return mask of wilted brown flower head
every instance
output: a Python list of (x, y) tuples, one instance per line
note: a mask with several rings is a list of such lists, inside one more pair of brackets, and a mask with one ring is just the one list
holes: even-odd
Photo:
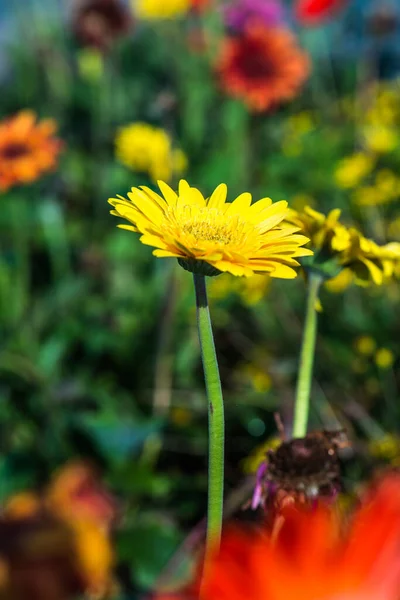
[(310, 433), (305, 437), (282, 442), (276, 449), (268, 451), (265, 462), (260, 465), (257, 475), (257, 482), (252, 502), (252, 507), (265, 506), (278, 500), (279, 502), (288, 496), (299, 502), (305, 502), (319, 498), (332, 499), (340, 489), (340, 466), (338, 458), (338, 449), (348, 444), (342, 440), (343, 432), (318, 431)]
[(127, 7), (123, 4), (121, 0), (76, 0), (73, 12), (72, 25), (72, 29), (75, 36), (79, 43), (84, 46), (91, 46), (104, 51), (108, 50), (115, 39), (128, 32), (132, 26), (132, 19)]

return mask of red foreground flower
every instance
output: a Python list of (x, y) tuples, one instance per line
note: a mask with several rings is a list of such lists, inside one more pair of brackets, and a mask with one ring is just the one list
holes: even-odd
[[(288, 507), (282, 514), (283, 525), (271, 535), (270, 530), (231, 529), (225, 532), (219, 553), (209, 565), (201, 587), (201, 600), (398, 600), (400, 585), (400, 474), (396, 473), (387, 477), (367, 492), (363, 501), (350, 519), (340, 518), (337, 510), (321, 505), (313, 510), (302, 507)], [(198, 597), (199, 583), (184, 596), (189, 599)]]
[(305, 25), (318, 25), (336, 15), (346, 4), (347, 0), (298, 0), (295, 6), (295, 14), (299, 22)]
[(216, 67), (222, 87), (229, 95), (242, 99), (253, 111), (263, 111), (274, 107), (282, 102), (287, 101), (295, 97), (308, 76), (310, 69), (310, 64), (307, 54), (298, 47), (295, 36), (285, 28), (272, 27), (268, 28), (252, 21), (247, 27), (242, 35), (228, 38), (224, 41)]

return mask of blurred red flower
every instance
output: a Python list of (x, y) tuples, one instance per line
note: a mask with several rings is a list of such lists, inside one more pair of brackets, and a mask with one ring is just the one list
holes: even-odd
[(211, 1), (212, 0), (191, 0), (191, 6), (194, 11), (200, 13), (204, 11), (210, 7)]
[[(362, 501), (351, 517), (341, 515), (336, 508), (320, 505), (313, 509), (293, 505), (285, 509), (281, 516), (282, 526), (273, 532), (268, 528), (233, 528), (226, 531), (223, 537), (220, 551), (210, 563), (201, 586), (201, 600), (286, 600), (294, 598), (298, 600), (397, 600), (400, 581), (400, 474), (396, 473), (388, 476), (367, 491)], [(199, 597), (199, 581), (182, 596), (192, 599)]]
[(348, 0), (298, 0), (295, 6), (295, 14), (299, 22), (305, 25), (318, 25), (336, 14), (344, 7)]
[(217, 60), (216, 71), (219, 76), (221, 85), (227, 94), (243, 100), (252, 111), (261, 111), (273, 108), (282, 102), (290, 100), (298, 94), (310, 71), (310, 62), (307, 54), (298, 47), (295, 36), (286, 28), (278, 27), (268, 28), (252, 21), (245, 29), (243, 34), (226, 38), (223, 43), (220, 54)]

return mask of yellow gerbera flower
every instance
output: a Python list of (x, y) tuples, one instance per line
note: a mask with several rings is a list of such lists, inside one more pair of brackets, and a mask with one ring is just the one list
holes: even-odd
[(290, 223), (298, 226), (311, 240), (311, 247), (316, 251), (315, 266), (323, 271), (327, 278), (337, 275), (334, 268), (327, 270), (323, 267), (333, 260), (338, 267), (349, 269), (356, 283), (363, 285), (371, 283), (380, 285), (391, 277), (400, 261), (400, 243), (394, 242), (380, 246), (370, 239), (365, 238), (357, 229), (345, 227), (339, 220), (341, 214), (339, 209), (332, 210), (327, 216), (314, 210), (309, 207), (305, 207), (304, 211), (300, 212), (290, 210), (286, 220)]
[(231, 203), (226, 202), (227, 186), (221, 183), (208, 199), (204, 198), (200, 191), (181, 179), (177, 194), (165, 182), (158, 181), (162, 196), (146, 187), (132, 188), (127, 200), (120, 196), (108, 200), (113, 207), (111, 214), (125, 218), (131, 224), (118, 226), (142, 234), (140, 239), (142, 243), (155, 247), (153, 254), (158, 257), (176, 257), (185, 269), (211, 275), (227, 272), (237, 276), (250, 276), (256, 273), (266, 273), (279, 278), (294, 278), (297, 274), (293, 267), (299, 266), (297, 257), (311, 255), (312, 251), (301, 247), (310, 240), (303, 235), (297, 234), (299, 228), (283, 223), (288, 211), (286, 201), (275, 202), (265, 197), (252, 205), (251, 193), (243, 193)]
[(348, 247), (350, 238), (349, 232), (343, 224), (339, 221), (341, 213), (340, 209), (334, 209), (326, 215), (315, 210), (306, 205), (302, 211), (297, 211), (290, 209), (286, 218), (287, 221), (299, 227), (311, 241), (312, 246), (317, 250), (325, 249), (328, 246), (336, 251), (340, 251)]

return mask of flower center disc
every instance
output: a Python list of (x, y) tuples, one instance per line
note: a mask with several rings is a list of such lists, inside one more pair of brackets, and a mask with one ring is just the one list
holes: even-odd
[(19, 143), (12, 143), (5, 146), (1, 153), (4, 158), (9, 159), (14, 159), (19, 158), (25, 155), (29, 152), (25, 144)]

